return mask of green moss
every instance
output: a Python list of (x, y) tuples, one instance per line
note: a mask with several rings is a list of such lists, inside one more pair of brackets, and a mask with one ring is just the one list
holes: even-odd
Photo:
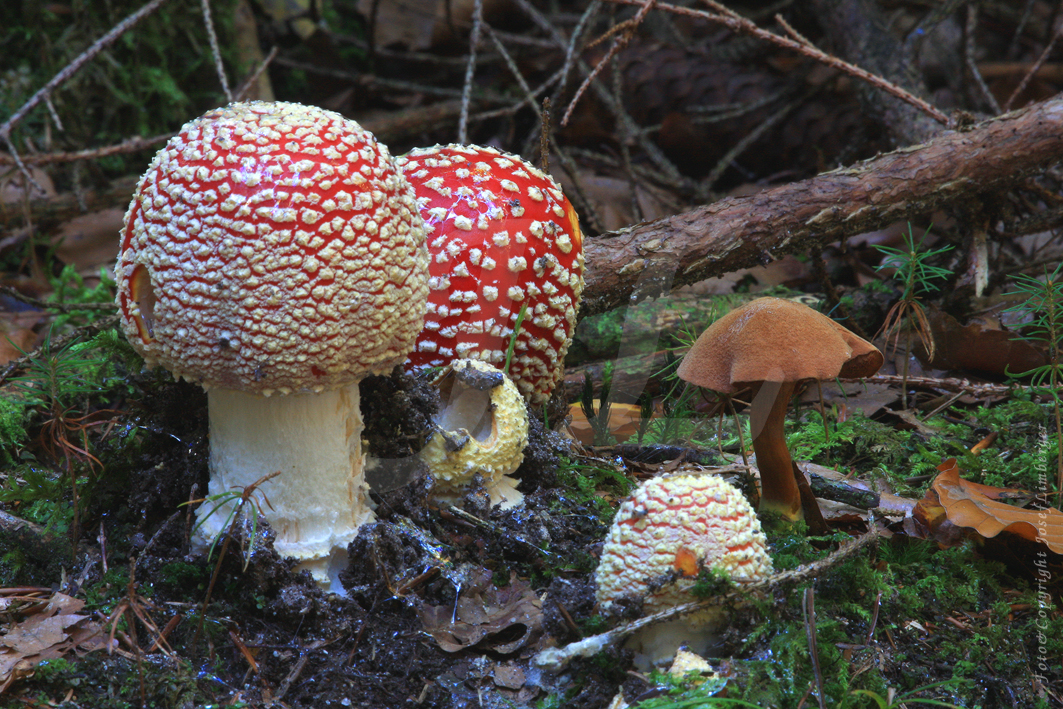
[(73, 689), (72, 705), (84, 709), (130, 709), (141, 706), (141, 681), (143, 681), (145, 705), (162, 709), (175, 709), (193, 706), (204, 706), (215, 701), (214, 688), (205, 683), (197, 687), (196, 675), (190, 662), (172, 660), (156, 655), (152, 661), (142, 662), (138, 668), (136, 661), (96, 651), (73, 662), (63, 659), (49, 660), (40, 664), (33, 676), (17, 685), (23, 697), (34, 699), (33, 703), (46, 706), (68, 706), (62, 703), (69, 692)]
[(634, 483), (630, 480), (617, 468), (606, 465), (592, 465), (577, 463), (567, 459), (563, 459), (557, 474), (558, 483), (567, 491), (565, 502), (572, 502), (578, 505), (591, 507), (600, 525), (608, 528), (617, 510), (599, 491), (615, 499), (623, 499), (634, 489)]
[[(64, 145), (69, 149), (116, 144), (132, 135), (152, 136), (176, 130), (184, 122), (224, 102), (198, 3), (168, 3), (136, 25), (51, 95), (51, 103), (63, 124)], [(62, 15), (51, 12), (44, 3), (0, 2), (0, 47), (0, 122), (14, 112), (35, 92), (102, 35), (144, 4), (138, 0), (88, 0), (67, 4)], [(235, 0), (211, 4), (220, 46), (231, 82), (245, 71), (234, 42), (232, 22)], [(51, 122), (48, 109), (41, 104), (16, 126), (11, 139), (20, 146), (25, 139), (46, 146)], [(112, 176), (143, 172), (155, 147), (140, 153), (116, 155), (97, 162)]]
[(19, 458), (22, 445), (26, 439), (24, 420), (25, 416), (25, 403), (6, 396), (0, 396), (0, 464), (7, 466), (14, 465)]

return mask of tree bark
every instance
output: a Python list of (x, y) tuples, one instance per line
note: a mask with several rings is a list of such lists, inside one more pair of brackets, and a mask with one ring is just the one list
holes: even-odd
[(968, 130), (947, 132), (923, 144), (906, 148), (799, 182), (779, 186), (750, 196), (732, 197), (676, 215), (585, 240), (586, 272), (581, 316), (592, 315), (658, 295), (676, 287), (748, 267), (765, 264), (787, 253), (798, 253), (924, 213), (944, 205), (977, 200), (984, 192), (1004, 190), (1063, 159), (1063, 98), (1054, 98), (976, 125)]

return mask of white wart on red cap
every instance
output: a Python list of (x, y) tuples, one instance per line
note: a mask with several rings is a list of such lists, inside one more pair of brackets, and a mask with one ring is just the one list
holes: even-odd
[(418, 204), (425, 221), (430, 255), (429, 305), (424, 330), (408, 360), (408, 368), (441, 366), (460, 358), (479, 359), (502, 369), (510, 338), (522, 306), (527, 306), (508, 373), (523, 395), (533, 403), (545, 403), (563, 372), (563, 361), (572, 337), (583, 281), (583, 245), (576, 212), (552, 178), (517, 157), (486, 147), (450, 145), (414, 150), (396, 161), (416, 192)]
[[(697, 563), (725, 571), (733, 582), (740, 584), (765, 580), (772, 572), (771, 560), (766, 549), (766, 540), (755, 512), (737, 488), (715, 475), (678, 475), (647, 480), (620, 507), (605, 541), (596, 575), (597, 599), (604, 609), (622, 597), (644, 598), (644, 610), (650, 614), (692, 599), (689, 592), (695, 581)], [(650, 589), (671, 575), (678, 576), (677, 580), (656, 590)]]
[(296, 104), (251, 102), (215, 110), (191, 122), (160, 151), (140, 183), (125, 220), (116, 272), (120, 316), (131, 343), (149, 361), (203, 385), (258, 393), (329, 389), (400, 364), (421, 328), (420, 309), (426, 297), (424, 234), (413, 193), (384, 147), (356, 123), (332, 112)]

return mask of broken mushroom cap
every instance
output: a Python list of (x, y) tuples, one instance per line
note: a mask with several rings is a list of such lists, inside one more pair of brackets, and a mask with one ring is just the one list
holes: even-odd
[(801, 518), (800, 496), (783, 431), (786, 409), (798, 381), (872, 376), (881, 366), (884, 359), (877, 348), (829, 318), (805, 305), (785, 299), (766, 297), (754, 300), (726, 314), (708, 327), (686, 354), (677, 372), (681, 379), (728, 395), (752, 386), (754, 393), (750, 414), (754, 448), (762, 482), (761, 511), (769, 510), (791, 519)]
[[(604, 543), (596, 576), (596, 598), (604, 611), (624, 597), (642, 598), (646, 615), (694, 600), (690, 593), (700, 565), (725, 572), (737, 586), (766, 580), (772, 573), (772, 564), (757, 514), (739, 490), (718, 476), (706, 474), (652, 478), (641, 485), (620, 507)], [(723, 609), (709, 608), (686, 618), (643, 629), (629, 643), (652, 663), (672, 658), (680, 643), (710, 642), (712, 631), (726, 619)]]
[(418, 204), (425, 221), (430, 255), (429, 305), (424, 329), (406, 366), (411, 369), (440, 366), (460, 358), (478, 359), (503, 369), (507, 350), (522, 307), (525, 311), (507, 373), (531, 404), (544, 404), (563, 373), (563, 361), (571, 341), (583, 284), (584, 257), (582, 237), (574, 208), (551, 177), (516, 156), (485, 147), (452, 145), (414, 150), (396, 160), (417, 193)]
[[(158, 152), (137, 189), (125, 218), (116, 270), (117, 300), (122, 325), (131, 344), (149, 362), (208, 388), (211, 429), (211, 495), (232, 492), (278, 470), (282, 473), (262, 486), (272, 507), (261, 505), (266, 518), (277, 532), (276, 551), (305, 561), (320, 581), (327, 566), (340, 564), (359, 524), (369, 516), (362, 489), (361, 423), (357, 382), (368, 374), (387, 372), (404, 361), (420, 330), (427, 294), (427, 259), (422, 222), (411, 190), (385, 148), (358, 124), (330, 111), (289, 103), (234, 103), (190, 122)], [(221, 532), (227, 514), (211, 511), (209, 502), (198, 511), (207, 539)]]
[(520, 466), (528, 437), (528, 417), (525, 403), (513, 382), (503, 373), (489, 364), (474, 360), (457, 360), (446, 367), (434, 381), (440, 392), (442, 408), (433, 420), (439, 428), (420, 453), (436, 483), (431, 494), (438, 499), (456, 501), (473, 482), (478, 473), (490, 498), (490, 504), (509, 508), (521, 502), (524, 496), (516, 490), (516, 481), (509, 477)]

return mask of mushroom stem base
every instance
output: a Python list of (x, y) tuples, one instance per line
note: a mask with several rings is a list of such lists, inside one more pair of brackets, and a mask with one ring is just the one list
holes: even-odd
[(347, 545), (355, 538), (360, 526), (373, 518), (365, 493), (358, 384), (324, 392), (265, 397), (215, 388), (208, 392), (211, 448), (209, 496), (213, 497), (198, 508), (199, 538), (209, 540), (226, 531), (226, 519), (238, 503), (241, 492), (267, 474), (280, 470), (281, 474), (261, 484), (254, 497), (258, 510), (276, 533), (275, 550), (282, 556), (294, 557), (321, 585), (342, 593), (337, 573), (345, 567)]

